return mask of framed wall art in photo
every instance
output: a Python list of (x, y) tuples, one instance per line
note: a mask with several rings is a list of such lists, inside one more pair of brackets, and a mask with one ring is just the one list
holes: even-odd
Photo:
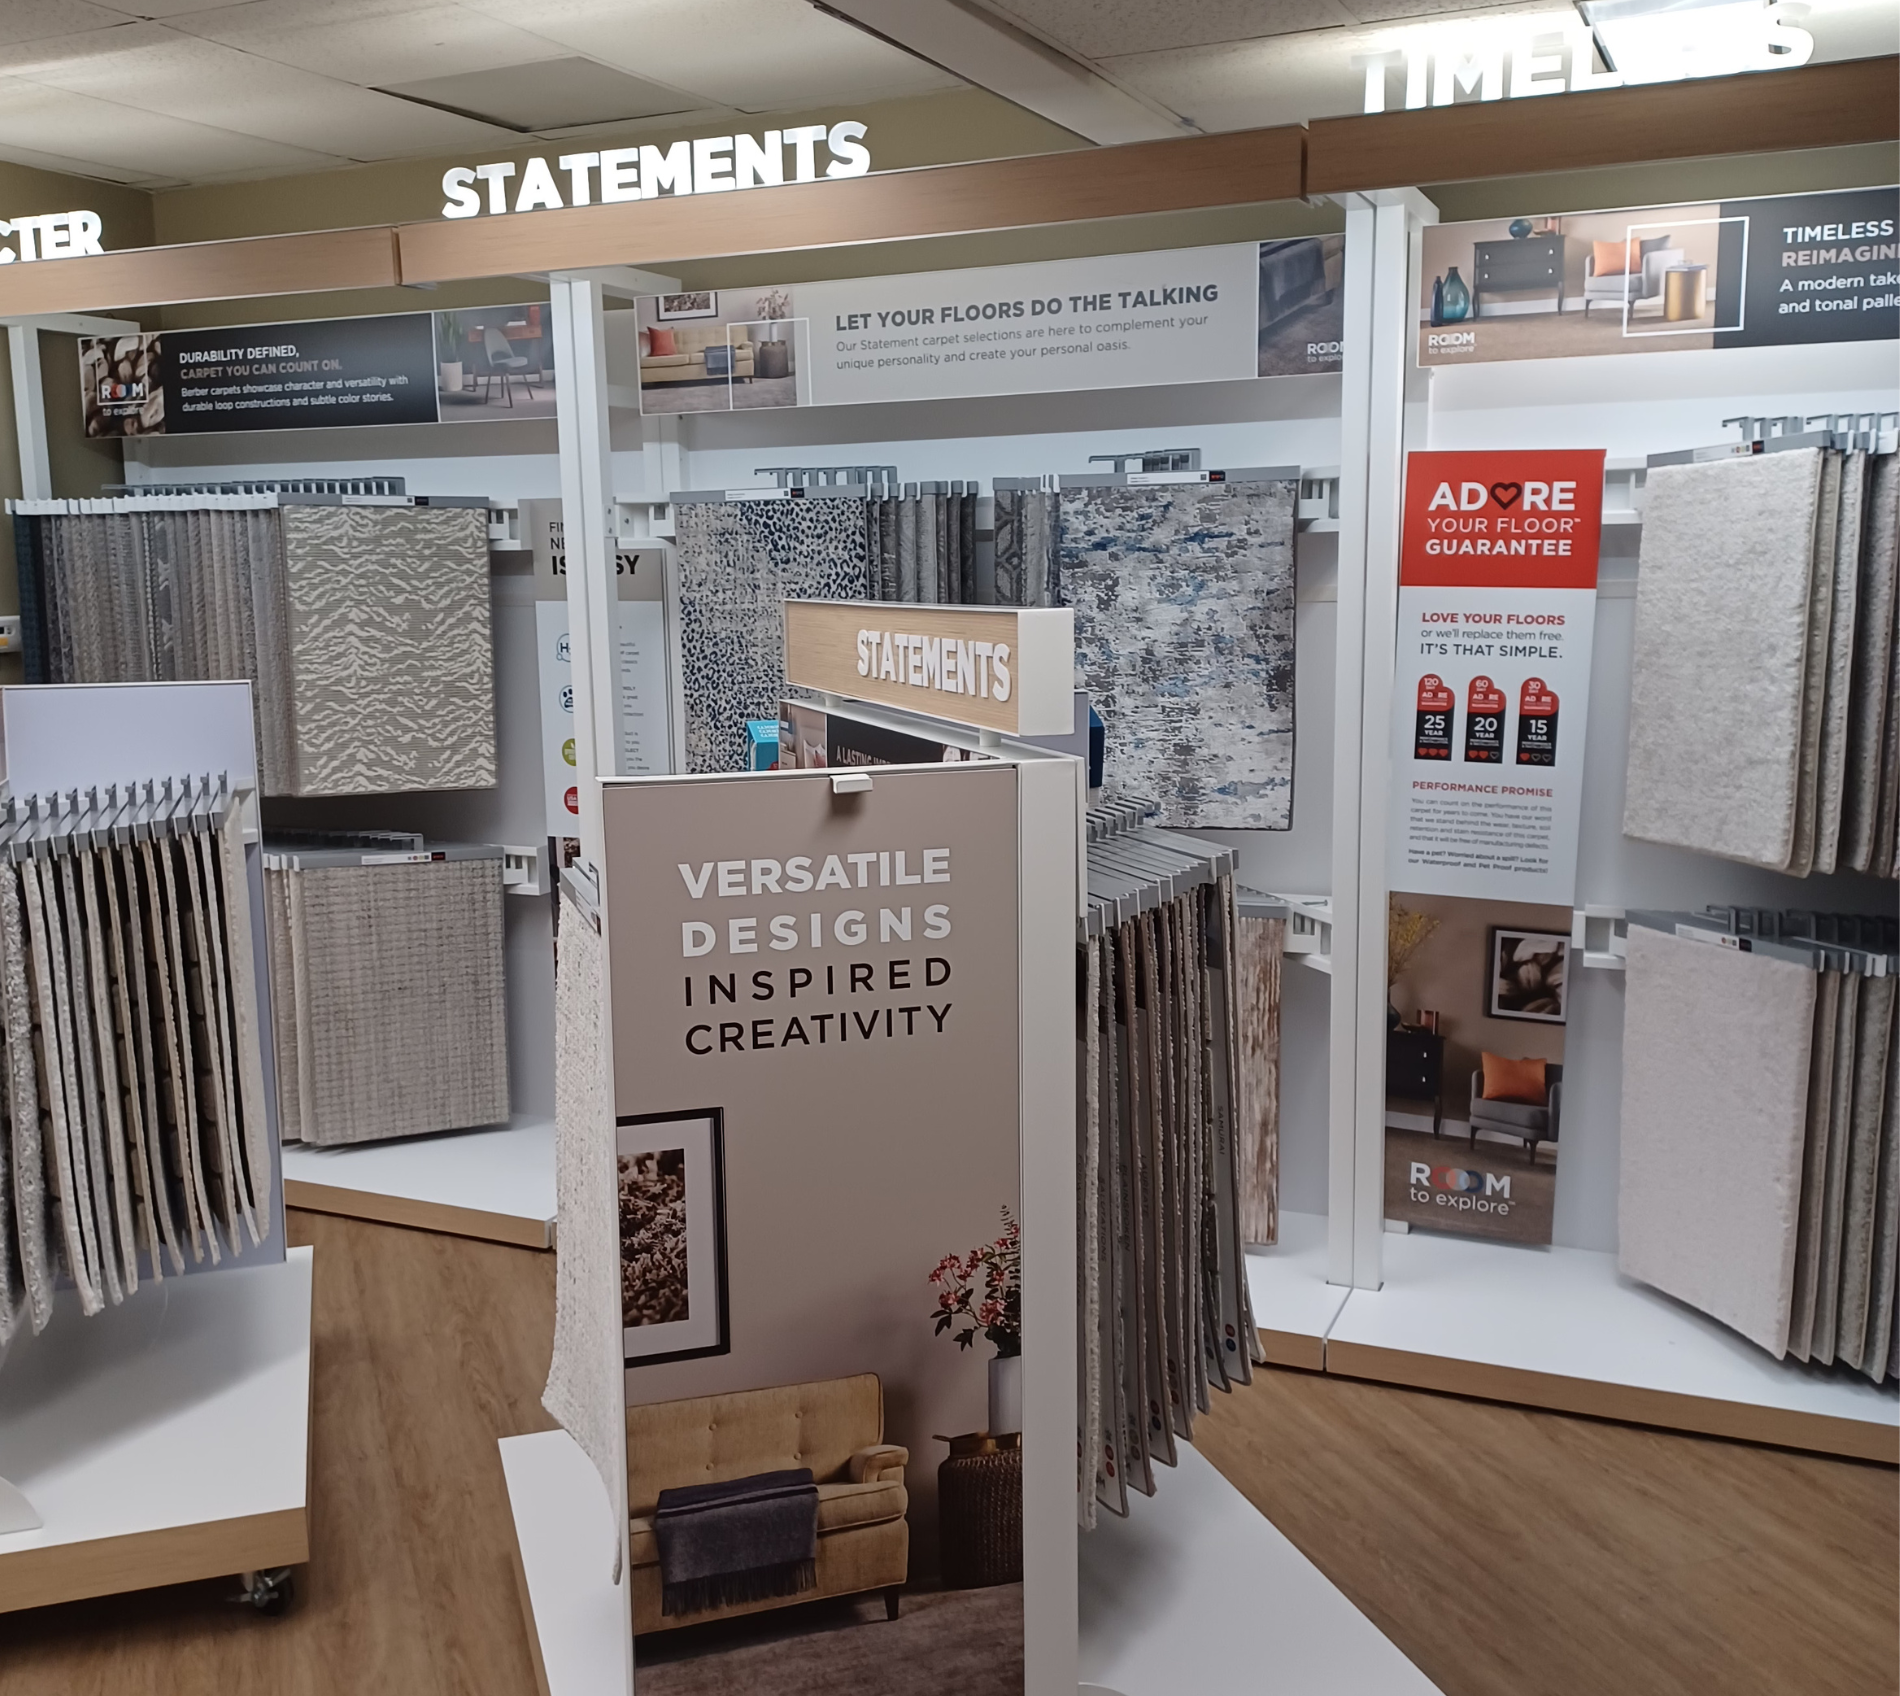
[(630, 1367), (729, 1353), (723, 1121), (720, 1108), (681, 1113), (622, 1117), (616, 1123), (616, 1158), (624, 1364)]
[(1493, 926), (1489, 932), (1485, 1009), (1492, 1018), (1561, 1025), (1567, 1022), (1567, 975), (1570, 939), (1564, 935)]
[(656, 315), (660, 322), (680, 320), (713, 318), (719, 316), (718, 293), (714, 291), (696, 291), (657, 296)]

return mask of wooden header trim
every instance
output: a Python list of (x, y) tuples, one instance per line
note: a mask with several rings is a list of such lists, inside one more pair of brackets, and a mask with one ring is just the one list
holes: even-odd
[(973, 163), (938, 166), (764, 189), (474, 219), (404, 224), (397, 229), (404, 280), (413, 283), (623, 264), (642, 265), (1049, 225), (1153, 212), (1297, 199), (1302, 194), (1302, 128), (1290, 126)]
[(401, 281), (394, 230), (385, 225), (269, 236), (107, 252), (101, 255), (12, 264), (0, 272), (0, 313), (15, 315), (89, 311), (296, 294), (342, 289), (394, 287)]
[(1506, 177), (1673, 159), (1791, 150), (1890, 141), (1900, 135), (1900, 59), (1885, 57), (1729, 77), (1315, 121), (1308, 126), (1306, 190), (1310, 195)]
[(1900, 59), (1890, 56), (1772, 72), (1528, 100), (1506, 100), (966, 164), (945, 165), (716, 195), (155, 247), (0, 267), (0, 315), (32, 315), (245, 299), (630, 264), (645, 265), (1063, 224), (1159, 212), (1215, 208), (1328, 194), (1696, 157), (1840, 146), (1900, 139)]

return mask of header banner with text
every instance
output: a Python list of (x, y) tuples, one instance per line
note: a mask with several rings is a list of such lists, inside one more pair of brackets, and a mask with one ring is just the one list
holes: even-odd
[(1339, 371), (1340, 367), (1344, 236), (1325, 236), (973, 269), (646, 297), (638, 303), (641, 406), (650, 415), (1094, 390)]

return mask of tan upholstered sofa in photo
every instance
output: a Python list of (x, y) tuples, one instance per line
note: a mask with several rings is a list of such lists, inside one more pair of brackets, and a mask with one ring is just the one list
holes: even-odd
[[(658, 1631), (821, 1598), (884, 1591), (888, 1618), (897, 1618), (898, 1594), (908, 1575), (907, 1449), (884, 1443), (881, 1382), (873, 1373), (853, 1377), (628, 1407), (626, 1412), (632, 1596), (635, 1633)], [(797, 1594), (674, 1616), (663, 1616), (659, 1547), (653, 1519), (661, 1489), (718, 1482), (797, 1466), (810, 1468), (818, 1487), (816, 1586)]]
[[(671, 333), (676, 351), (669, 354), (642, 353), (640, 360), (641, 384), (648, 387), (673, 383), (723, 381), (725, 374), (709, 379), (705, 354), (708, 347), (726, 347), (730, 327), (718, 323), (701, 326), (676, 322), (657, 327)], [(755, 344), (734, 334), (731, 377), (736, 380), (750, 380), (754, 374)]]

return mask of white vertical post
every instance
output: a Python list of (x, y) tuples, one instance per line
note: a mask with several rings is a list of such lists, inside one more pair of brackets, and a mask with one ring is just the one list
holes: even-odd
[(37, 327), (30, 322), (8, 324), (8, 340), (21, 480), (21, 495), (28, 499), (51, 499), (53, 491), (45, 418), (43, 387)]
[(619, 747), (615, 560), (609, 425), (602, 292), (598, 282), (556, 276), (549, 280), (556, 366), (555, 378), (575, 723), (582, 855), (597, 867), (604, 856), (599, 778), (616, 774)]
[(1328, 1281), (1375, 1290), (1382, 1282), (1389, 731), (1393, 677), (1408, 370), (1416, 319), (1411, 296), (1411, 262), (1417, 229), (1436, 220), (1436, 210), (1412, 189), (1341, 197), (1347, 211), (1340, 507), (1340, 552), (1335, 744), (1341, 775), (1335, 785), (1332, 860), (1333, 926), (1331, 991)]
[(1087, 778), (1083, 762), (1065, 759), (1018, 762), (1020, 1184), (1023, 1266), (1023, 1555), (1025, 1580), (1024, 1643), (1026, 1696), (1073, 1696), (1078, 1682), (1078, 1550), (1076, 1436), (1076, 1185), (1075, 946), (1079, 880), (1075, 827)]

